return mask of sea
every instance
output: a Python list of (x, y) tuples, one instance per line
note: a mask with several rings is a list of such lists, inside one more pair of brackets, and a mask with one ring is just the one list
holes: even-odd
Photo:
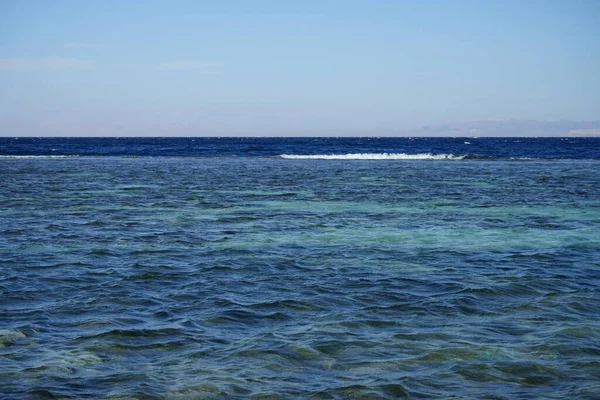
[(0, 137), (0, 399), (600, 399), (600, 138), (307, 138), (50, 138)]

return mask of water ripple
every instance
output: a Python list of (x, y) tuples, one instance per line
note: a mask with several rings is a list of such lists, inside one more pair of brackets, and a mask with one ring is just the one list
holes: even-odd
[(600, 369), (600, 266), (598, 169), (567, 162), (551, 163), (404, 161), (400, 164), (352, 161), (337, 162), (276, 159), (105, 159), (80, 157), (67, 159), (5, 159), (0, 177), (0, 287), (3, 306), (0, 310), (0, 381), (4, 398), (190, 399), (194, 398), (241, 399), (312, 398), (316, 399), (477, 398), (597, 398)]

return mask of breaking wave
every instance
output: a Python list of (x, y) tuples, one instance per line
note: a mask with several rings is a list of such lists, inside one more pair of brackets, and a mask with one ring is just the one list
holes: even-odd
[(279, 157), (287, 159), (314, 159), (337, 160), (461, 160), (467, 157), (463, 155), (443, 154), (435, 154), (427, 153), (417, 154), (395, 153), (354, 153), (352, 154), (328, 154), (306, 155), (283, 154)]
[(78, 157), (78, 155), (0, 155), (0, 158), (16, 158), (21, 159), (34, 158), (38, 159), (49, 158), (69, 158)]

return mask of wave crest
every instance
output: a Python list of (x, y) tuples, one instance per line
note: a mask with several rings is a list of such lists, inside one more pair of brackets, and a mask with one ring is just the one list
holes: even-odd
[(0, 158), (14, 158), (18, 159), (37, 158), (41, 159), (44, 158), (69, 158), (78, 157), (78, 155), (0, 155)]
[(352, 154), (328, 154), (306, 155), (283, 154), (279, 157), (287, 159), (314, 159), (337, 160), (463, 160), (466, 156), (461, 155), (459, 156), (451, 154), (437, 154), (427, 153), (417, 154), (395, 153), (354, 153)]

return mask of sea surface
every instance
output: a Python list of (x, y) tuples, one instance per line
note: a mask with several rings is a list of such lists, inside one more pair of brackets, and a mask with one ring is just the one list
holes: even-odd
[(0, 399), (600, 399), (600, 138), (120, 138), (0, 138)]

